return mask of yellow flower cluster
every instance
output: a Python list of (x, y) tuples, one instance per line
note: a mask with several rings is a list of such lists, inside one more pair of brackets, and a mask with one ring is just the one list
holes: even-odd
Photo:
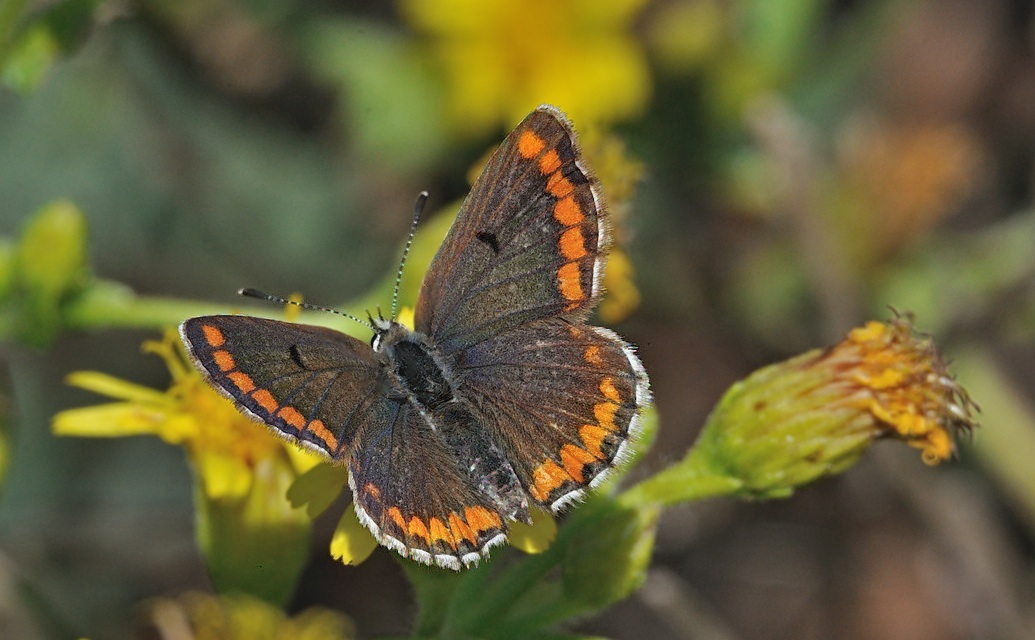
[(898, 319), (887, 324), (871, 322), (850, 332), (844, 341), (821, 356), (824, 366), (832, 367), (841, 373), (833, 384), (842, 387), (845, 393), (842, 403), (866, 410), (887, 434), (921, 450), (924, 462), (932, 465), (948, 459), (954, 452), (954, 435), (961, 431), (968, 432), (973, 426), (971, 411), (973, 405), (963, 388), (950, 377), (944, 364), (930, 340), (916, 339), (906, 321)]
[(162, 340), (144, 342), (143, 350), (162, 357), (173, 379), (168, 390), (160, 391), (97, 372), (76, 372), (67, 376), (70, 384), (120, 400), (112, 403), (63, 411), (54, 416), (53, 429), (57, 435), (88, 437), (116, 437), (136, 435), (155, 435), (172, 445), (182, 445), (187, 451), (205, 494), (210, 499), (241, 498), (252, 489), (255, 468), (260, 461), (277, 460), (280, 466), (289, 467), (297, 474), (305, 472), (320, 461), (318, 457), (287, 444), (241, 414), (231, 402), (213, 390), (193, 367), (189, 366), (175, 332), (168, 332)]
[(559, 105), (578, 122), (609, 122), (637, 115), (645, 106), (650, 92), (650, 75), (645, 55), (631, 33), (631, 23), (646, 2), (642, 0), (593, 1), (513, 0), (486, 2), (479, 0), (400, 0), (400, 14), (424, 37), (423, 45), (442, 74), (447, 85), (446, 114), (456, 133), (472, 136), (485, 133), (501, 124), (514, 124), (534, 106), (546, 102)]

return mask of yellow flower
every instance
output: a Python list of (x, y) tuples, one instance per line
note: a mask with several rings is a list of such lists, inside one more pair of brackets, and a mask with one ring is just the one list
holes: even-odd
[(351, 621), (341, 613), (327, 609), (311, 608), (289, 618), (280, 610), (260, 600), (238, 594), (223, 597), (200, 593), (189, 593), (175, 599), (167, 598), (151, 600), (147, 606), (147, 620), (156, 638), (191, 638), (195, 640), (346, 640), (355, 637), (355, 630)]
[(578, 121), (612, 121), (636, 115), (644, 108), (650, 93), (649, 71), (642, 49), (630, 33), (630, 25), (646, 0), (618, 0), (613, 2), (533, 0), (501, 0), (495, 3), (478, 0), (400, 0), (400, 13), (415, 29), (427, 35), (426, 47), (444, 74), (447, 85), (446, 111), (451, 124), (458, 133), (471, 136), (485, 133), (498, 125), (515, 123), (531, 109), (544, 102), (557, 104)]
[(834, 347), (811, 351), (786, 361), (760, 369), (729, 389), (709, 418), (696, 444), (683, 460), (628, 491), (625, 500), (649, 500), (669, 504), (711, 496), (736, 494), (754, 497), (783, 497), (815, 479), (845, 471), (878, 439), (897, 439), (921, 450), (923, 462), (933, 465), (946, 459), (954, 452), (954, 435), (974, 428), (971, 412), (975, 407), (965, 392), (951, 377), (930, 340), (918, 338), (903, 318), (886, 323), (873, 322), (854, 330)]
[(597, 127), (589, 126), (580, 138), (584, 158), (598, 180), (612, 221), (613, 243), (604, 278), (605, 295), (598, 310), (599, 316), (605, 323), (612, 324), (623, 321), (639, 307), (640, 293), (635, 283), (635, 267), (626, 250), (631, 235), (627, 224), (636, 188), (644, 173), (643, 164), (629, 155), (622, 140), (613, 134), (605, 134)]
[(871, 321), (864, 327), (852, 330), (846, 339), (832, 349), (822, 353), (811, 366), (829, 368), (838, 373), (830, 382), (831, 387), (843, 391), (844, 397), (834, 406), (864, 410), (874, 422), (874, 435), (899, 439), (922, 451), (922, 459), (929, 465), (937, 464), (949, 458), (954, 452), (954, 436), (960, 432), (969, 432), (974, 426), (972, 415), (973, 404), (963, 388), (950, 377), (945, 364), (929, 339), (918, 339), (907, 320), (897, 319), (887, 324)]
[(188, 364), (177, 335), (170, 330), (161, 341), (145, 341), (144, 350), (162, 357), (173, 379), (169, 390), (159, 391), (96, 372), (71, 373), (68, 383), (120, 400), (113, 403), (64, 411), (54, 416), (53, 431), (60, 436), (109, 437), (150, 434), (184, 447), (195, 471), (196, 485), (195, 495), (196, 539), (206, 558), (211, 579), (220, 592), (244, 592), (275, 604), (284, 604), (292, 594), (309, 555), (311, 522), (306, 512), (294, 507), (286, 496), (289, 486), (300, 474), (317, 464), (320, 459), (273, 436), (268, 430), (244, 417), (230, 402), (207, 385), (200, 373)]
[(963, 389), (953, 381), (930, 340), (917, 338), (904, 318), (887, 323), (871, 322), (850, 332), (844, 340), (831, 348), (809, 352), (756, 372), (730, 389), (708, 422), (699, 442), (730, 474), (744, 482), (743, 492), (765, 495), (786, 495), (795, 487), (825, 475), (838, 473), (853, 465), (876, 439), (894, 438), (922, 450), (923, 462), (933, 465), (948, 458), (954, 452), (953, 435), (972, 428), (971, 403)]
[(298, 473), (304, 472), (319, 462), (319, 458), (288, 444), (242, 415), (231, 402), (213, 390), (187, 361), (175, 332), (168, 332), (162, 341), (145, 341), (143, 351), (161, 356), (173, 378), (170, 388), (163, 392), (97, 372), (75, 372), (67, 377), (69, 384), (121, 400), (113, 403), (62, 411), (54, 417), (53, 430), (58, 435), (89, 437), (114, 437), (136, 435), (156, 435), (168, 443), (186, 448), (206, 496), (212, 499), (241, 498), (250, 491), (258, 462), (274, 458)]

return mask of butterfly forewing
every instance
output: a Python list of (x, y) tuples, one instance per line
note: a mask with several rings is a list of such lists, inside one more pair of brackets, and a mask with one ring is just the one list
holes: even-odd
[(229, 397), (248, 415), (311, 448), (315, 448), (336, 459), (344, 457), (366, 419), (364, 409), (371, 399), (385, 394), (388, 382), (372, 349), (364, 343), (343, 333), (324, 328), (238, 315), (194, 317), (181, 324), (181, 335), (193, 359), (215, 387)]
[(554, 107), (541, 107), (527, 116), (490, 157), (426, 275), (417, 306), (416, 328), (429, 334), (443, 351), (451, 352), (535, 320), (563, 314), (583, 318), (599, 297), (599, 279), (607, 246), (607, 228), (595, 182), (583, 166), (570, 124)]

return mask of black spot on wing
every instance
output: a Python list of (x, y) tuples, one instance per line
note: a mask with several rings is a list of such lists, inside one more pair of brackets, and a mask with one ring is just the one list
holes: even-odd
[(289, 349), (289, 353), (292, 360), (299, 368), (305, 369), (306, 367), (302, 360), (297, 344), (292, 344)]
[(476, 234), (476, 238), (490, 247), (496, 255), (500, 251), (498, 239), (495, 234), (490, 232), (481, 231)]

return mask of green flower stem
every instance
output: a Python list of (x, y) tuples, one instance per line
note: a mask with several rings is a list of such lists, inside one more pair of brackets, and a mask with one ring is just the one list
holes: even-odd
[[(162, 329), (176, 326), (186, 318), (204, 315), (232, 313), (243, 308), (233, 305), (160, 297), (139, 296), (126, 286), (110, 281), (98, 280), (63, 307), (67, 327), (76, 330), (96, 330), (114, 328), (145, 329)], [(266, 306), (248, 307), (248, 314), (263, 317), (283, 319), (284, 311), (281, 305), (271, 304)], [(328, 314), (314, 313), (306, 316), (305, 322), (313, 324), (341, 325), (341, 318)]]
[(420, 564), (407, 559), (400, 559), (399, 563), (406, 574), (409, 582), (413, 588), (417, 599), (418, 613), (414, 628), (414, 636), (420, 638), (437, 636), (447, 637), (444, 632), (449, 628), (449, 616), (458, 599), (456, 594), (465, 576)]
[(66, 304), (63, 310), (68, 329), (93, 330), (113, 328), (158, 329), (176, 326), (186, 318), (192, 316), (228, 312), (227, 306), (167, 298), (160, 298), (136, 295), (128, 287), (109, 281), (96, 281), (80, 295)]
[(695, 446), (683, 460), (642, 481), (620, 494), (617, 498), (619, 504), (631, 508), (644, 504), (655, 504), (666, 506), (714, 497), (736, 495), (743, 489), (743, 481), (723, 473), (701, 447)]
[(474, 599), (461, 601), (469, 603), (476, 602), (477, 606), (459, 610), (455, 614), (457, 628), (464, 630), (477, 630), (487, 628), (497, 623), (516, 603), (521, 601), (529, 591), (540, 588), (544, 577), (559, 564), (564, 545), (559, 538), (550, 548), (540, 554), (524, 557), (522, 561), (508, 567), (493, 579), (491, 584), (481, 586), (480, 594), (471, 594)]

